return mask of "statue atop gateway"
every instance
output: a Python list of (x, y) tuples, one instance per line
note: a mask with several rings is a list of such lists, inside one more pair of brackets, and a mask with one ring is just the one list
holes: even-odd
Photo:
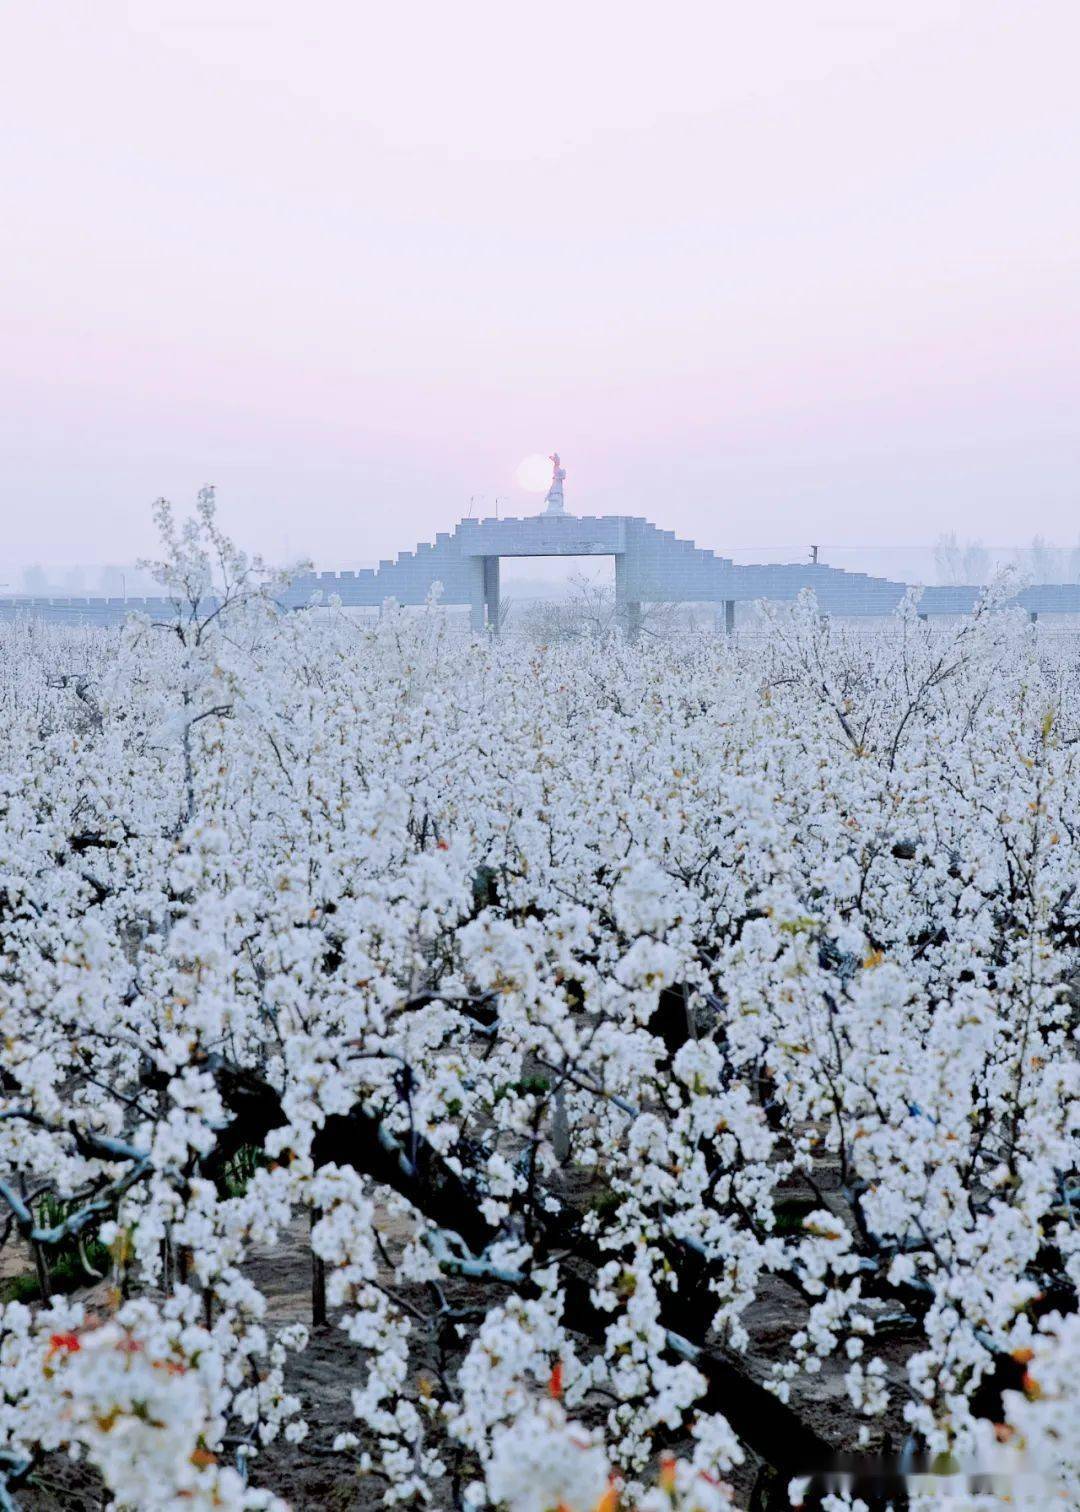
[(567, 471), (561, 466), (559, 453), (555, 452), (548, 458), (553, 464), (553, 476), (551, 485), (545, 497), (545, 514), (551, 516), (561, 516), (565, 514), (563, 484)]

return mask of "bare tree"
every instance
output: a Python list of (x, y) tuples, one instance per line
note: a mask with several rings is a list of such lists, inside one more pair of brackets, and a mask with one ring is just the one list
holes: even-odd
[[(547, 643), (577, 640), (596, 641), (605, 639), (616, 633), (625, 633), (630, 629), (625, 610), (618, 602), (612, 585), (598, 584), (581, 575), (571, 580), (573, 592), (565, 599), (538, 602), (522, 612), (517, 620), (522, 632), (532, 639)], [(644, 637), (666, 637), (677, 628), (676, 606), (668, 603), (642, 604), (636, 632)]]

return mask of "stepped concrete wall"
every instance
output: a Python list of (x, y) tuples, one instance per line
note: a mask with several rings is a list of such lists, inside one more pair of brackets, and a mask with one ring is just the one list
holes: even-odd
[(171, 601), (165, 598), (79, 597), (58, 598), (36, 597), (0, 597), (0, 620), (26, 616), (39, 618), (56, 623), (111, 625), (121, 623), (128, 612), (144, 612), (155, 618), (172, 617), (174, 610)]
[[(617, 600), (633, 621), (644, 602), (724, 603), (726, 624), (733, 623), (733, 604), (760, 600), (791, 600), (804, 588), (813, 588), (822, 611), (839, 616), (870, 617), (892, 614), (907, 591), (905, 583), (811, 563), (739, 565), (634, 515), (583, 517), (540, 515), (523, 518), (462, 520), (456, 528), (368, 570), (304, 574), (281, 596), (286, 607), (305, 606), (316, 592), (350, 607), (378, 607), (389, 598), (403, 605), (422, 605), (438, 582), (443, 603), (469, 606), (474, 628), (497, 622), (499, 595), (498, 560), (503, 557), (606, 555), (615, 558)], [(51, 621), (101, 625), (118, 623), (129, 610), (140, 610), (156, 618), (171, 615), (167, 599), (77, 598), (0, 598), (0, 619), (29, 614)], [(1080, 613), (1080, 584), (1049, 584), (1026, 588), (1014, 601), (1032, 614)], [(981, 590), (977, 586), (926, 587), (918, 607), (923, 614), (970, 614)]]

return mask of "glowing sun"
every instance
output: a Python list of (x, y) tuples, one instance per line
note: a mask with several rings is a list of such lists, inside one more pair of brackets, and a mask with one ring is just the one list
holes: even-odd
[(549, 458), (538, 454), (532, 454), (525, 457), (518, 465), (515, 475), (518, 485), (529, 492), (546, 492), (551, 484), (553, 467)]

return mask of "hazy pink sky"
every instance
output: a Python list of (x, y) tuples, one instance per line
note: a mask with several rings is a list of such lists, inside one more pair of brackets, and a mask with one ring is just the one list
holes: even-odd
[(523, 454), (560, 449), (575, 512), (639, 512), (717, 547), (776, 542), (926, 542), (948, 527), (996, 543), (1080, 533), (1080, 109), (1077, 99), (1080, 11), (1075, 0), (708, 0), (409, 3), (405, 0), (11, 0), (0, 12), (0, 108), (4, 137), (0, 215), (0, 565), (129, 559), (152, 547), (147, 503), (160, 492), (185, 505), (202, 481), (216, 482), (227, 525), (266, 555), (307, 552), (326, 565), (379, 558), (449, 526), (478, 494), (517, 514), (538, 508), (512, 477)]

